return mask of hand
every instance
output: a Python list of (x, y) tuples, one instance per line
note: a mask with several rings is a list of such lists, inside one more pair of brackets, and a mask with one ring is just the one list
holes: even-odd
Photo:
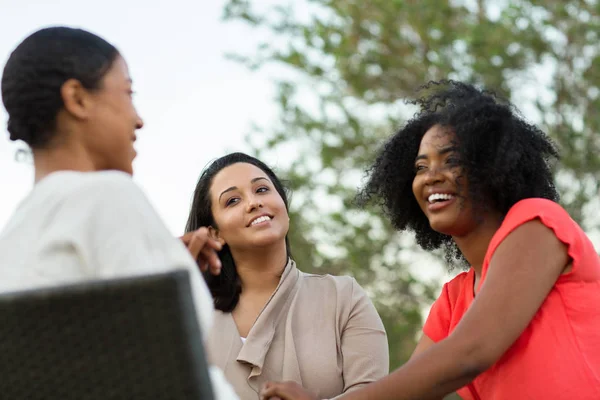
[(288, 381), (286, 382), (266, 382), (260, 393), (260, 400), (319, 400), (300, 385), (295, 382)]
[(197, 262), (202, 272), (203, 272), (209, 269), (211, 274), (216, 275), (220, 274), (222, 266), (217, 253), (222, 247), (219, 242), (209, 237), (209, 233), (207, 227), (202, 227), (195, 231), (187, 233), (180, 238), (186, 246), (191, 255)]

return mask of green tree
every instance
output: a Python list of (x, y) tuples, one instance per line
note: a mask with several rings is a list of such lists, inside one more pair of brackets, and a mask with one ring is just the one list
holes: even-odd
[(232, 56), (254, 69), (275, 63), (288, 71), (287, 78), (277, 81), (280, 118), (273, 126), (257, 127), (249, 138), (259, 158), (269, 152), (286, 151), (294, 156), (281, 174), (289, 178), (294, 194), (292, 243), (294, 254), (301, 268), (341, 274), (350, 273), (370, 292), (388, 330), (392, 368), (397, 367), (409, 357), (422, 324), (421, 308), (431, 302), (439, 287), (436, 282), (425, 282), (414, 273), (423, 265), (436, 262), (416, 249), (411, 238), (397, 234), (377, 209), (358, 210), (353, 201), (364, 171), (382, 141), (403, 123), (413, 110), (400, 101), (411, 96), (419, 84), (445, 78), (464, 80), (492, 88), (518, 105), (529, 118), (543, 127), (559, 144), (563, 158), (557, 168), (558, 184), (568, 211), (589, 231), (597, 229), (600, 222), (590, 211), (597, 205), (600, 171), (600, 119), (595, 112), (600, 104), (600, 21), (598, 0), (466, 1), (418, 0), (307, 0), (266, 7), (260, 1), (228, 0), (224, 10), (225, 21), (242, 21), (266, 33), (265, 40), (248, 54)]

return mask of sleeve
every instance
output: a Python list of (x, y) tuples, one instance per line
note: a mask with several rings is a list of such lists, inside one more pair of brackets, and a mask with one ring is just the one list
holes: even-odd
[(423, 328), (423, 332), (433, 341), (437, 343), (445, 338), (449, 335), (451, 321), (452, 311), (451, 303), (449, 293), (448, 282), (443, 287), (439, 297), (433, 304), (430, 311)]
[(74, 230), (82, 235), (77, 241), (80, 245), (79, 253), (83, 255), (86, 275), (101, 279), (157, 273), (183, 268), (189, 272), (195, 304), (203, 333), (207, 332), (211, 326), (213, 309), (210, 294), (196, 264), (183, 244), (171, 234), (142, 191), (129, 177), (113, 174), (89, 183), (71, 195), (69, 202), (71, 208), (80, 208), (78, 222), (83, 227)]
[(493, 237), (486, 253), (481, 283), (487, 272), (487, 268), (495, 251), (503, 240), (518, 227), (530, 221), (537, 219), (547, 227), (553, 231), (557, 238), (567, 246), (568, 255), (573, 261), (572, 273), (577, 272), (581, 257), (585, 252), (583, 240), (582, 239), (585, 235), (582, 230), (570, 216), (564, 208), (557, 203), (550, 200), (538, 198), (532, 198), (519, 201), (508, 212), (500, 228)]
[[(171, 234), (139, 187), (138, 188), (130, 178), (117, 175), (73, 193), (67, 206), (81, 211), (75, 214), (83, 228), (76, 230), (82, 234), (76, 242), (80, 247), (79, 252), (85, 259), (86, 275), (99, 279), (140, 275), (164, 272), (177, 269), (184, 269), (189, 272), (192, 292), (200, 326), (205, 340), (212, 324), (213, 312), (213, 302), (207, 287), (194, 261), (183, 244)], [(219, 399), (233, 399), (237, 398), (219, 371), (212, 367), (210, 373), (216, 393), (231, 393), (231, 396), (217, 395)]]
[(348, 318), (342, 333), (341, 342), (341, 349), (343, 366), (344, 393), (358, 389), (363, 386), (386, 376), (389, 372), (389, 353), (387, 337), (382, 321), (374, 306), (363, 289), (352, 279), (351, 293), (352, 305)]

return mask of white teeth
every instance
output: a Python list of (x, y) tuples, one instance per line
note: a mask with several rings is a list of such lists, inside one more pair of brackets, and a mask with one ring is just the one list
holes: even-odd
[(272, 219), (268, 216), (262, 216), (252, 221), (251, 226), (262, 222), (271, 220)]
[(433, 194), (428, 197), (428, 202), (433, 203), (431, 202), (442, 200), (449, 200), (455, 197), (453, 196), (455, 195), (448, 194), (437, 193)]

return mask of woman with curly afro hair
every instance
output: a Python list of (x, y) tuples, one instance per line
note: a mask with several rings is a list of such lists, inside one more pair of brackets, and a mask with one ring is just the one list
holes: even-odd
[[(384, 145), (369, 172), (369, 178), (359, 197), (365, 202), (378, 202), (399, 231), (414, 231), (420, 246), (428, 250), (443, 249), (449, 262), (468, 264), (467, 270), (445, 284), (426, 321), (422, 338), (409, 362), (385, 378), (341, 398), (346, 400), (439, 399), (456, 390), (463, 399), (600, 399), (600, 259), (588, 237), (559, 204), (552, 176), (552, 164), (559, 156), (551, 141), (539, 128), (526, 122), (512, 105), (470, 85), (451, 81), (431, 82), (422, 88), (424, 96), (413, 102), (420, 107), (415, 116)], [(278, 396), (283, 399), (312, 399), (296, 385), (288, 383), (270, 383), (264, 388), (263, 397)]]

